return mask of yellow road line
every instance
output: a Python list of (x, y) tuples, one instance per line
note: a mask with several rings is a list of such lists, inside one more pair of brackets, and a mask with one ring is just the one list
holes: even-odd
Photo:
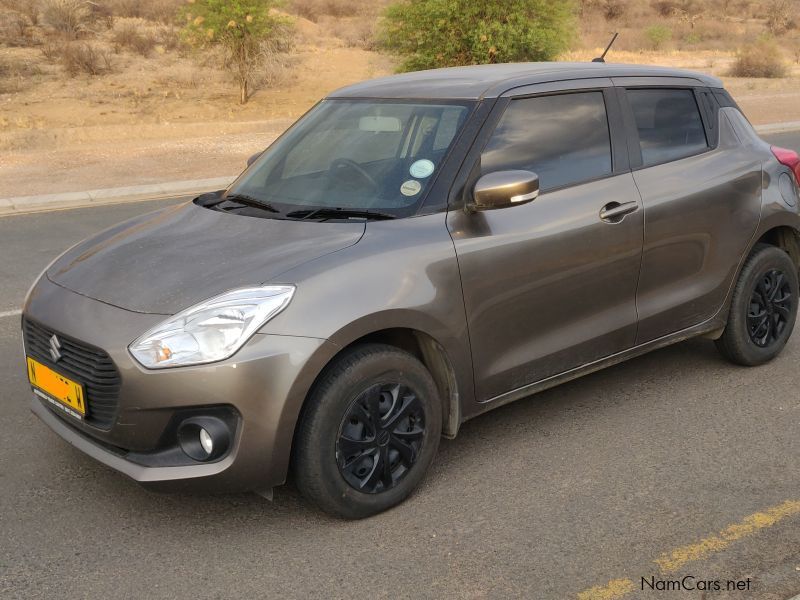
[(784, 518), (800, 513), (800, 501), (791, 501), (791, 500), (762, 512), (756, 513), (747, 517), (740, 522), (729, 526), (716, 535), (701, 540), (693, 544), (681, 547), (663, 555), (654, 561), (664, 574), (676, 571), (689, 562), (706, 558), (710, 555), (724, 549), (732, 543), (756, 532), (764, 528), (771, 527)]
[[(732, 543), (776, 524), (783, 519), (800, 513), (800, 501), (790, 500), (764, 511), (747, 516), (742, 521), (730, 525), (717, 534), (661, 555), (655, 562), (663, 574), (675, 572), (689, 562), (704, 559), (726, 548)], [(616, 600), (635, 590), (636, 587), (632, 579), (613, 579), (604, 586), (595, 586), (578, 594), (577, 600)]]
[(633, 581), (629, 579), (616, 579), (611, 581), (605, 586), (597, 586), (582, 592), (577, 595), (577, 600), (613, 600), (621, 597), (634, 590), (635, 586)]

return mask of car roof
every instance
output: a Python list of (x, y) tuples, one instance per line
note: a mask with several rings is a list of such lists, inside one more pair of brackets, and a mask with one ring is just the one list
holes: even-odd
[(363, 98), (470, 99), (475, 100), (500, 96), (505, 92), (516, 87), (532, 84), (601, 77), (671, 77), (696, 80), (699, 85), (710, 87), (723, 87), (722, 81), (714, 77), (690, 71), (661, 67), (621, 64), (597, 63), (539, 62), (535, 63), (513, 63), (456, 67), (413, 72), (365, 81), (339, 89), (329, 95), (330, 98)]

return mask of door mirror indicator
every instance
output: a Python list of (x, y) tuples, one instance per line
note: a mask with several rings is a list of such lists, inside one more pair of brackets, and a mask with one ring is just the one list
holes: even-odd
[(498, 209), (527, 203), (537, 198), (539, 193), (539, 176), (531, 171), (521, 170), (496, 171), (485, 175), (476, 182), (473, 192), (473, 201), (469, 208), (474, 211)]

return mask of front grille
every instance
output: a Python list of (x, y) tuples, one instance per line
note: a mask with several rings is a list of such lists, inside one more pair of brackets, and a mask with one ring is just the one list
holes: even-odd
[[(64, 335), (30, 320), (23, 319), (23, 332), (26, 351), (28, 355), (47, 366), (84, 385), (88, 410), (85, 418), (86, 422), (98, 428), (107, 429), (113, 424), (118, 405), (121, 377), (112, 359), (102, 350)], [(61, 344), (60, 351), (62, 358), (54, 363), (50, 354), (50, 339), (55, 332)]]

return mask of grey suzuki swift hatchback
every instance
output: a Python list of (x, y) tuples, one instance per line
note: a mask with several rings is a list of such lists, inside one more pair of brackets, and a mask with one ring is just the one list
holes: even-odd
[(469, 67), (414, 73), (357, 84), (329, 95), (255, 160), (227, 190), (127, 221), (71, 248), (45, 270), (25, 300), (22, 323), (33, 411), (64, 439), (109, 466), (154, 489), (252, 490), (267, 495), (291, 473), (302, 493), (325, 511), (348, 518), (366, 517), (400, 503), (416, 488), (435, 456), (440, 436), (455, 437), (462, 422), (493, 408), (662, 346), (700, 335), (714, 339), (723, 356), (740, 365), (765, 364), (783, 349), (796, 321), (800, 255), (797, 153), (763, 143), (717, 79), (695, 73), (635, 66), (541, 63)]

